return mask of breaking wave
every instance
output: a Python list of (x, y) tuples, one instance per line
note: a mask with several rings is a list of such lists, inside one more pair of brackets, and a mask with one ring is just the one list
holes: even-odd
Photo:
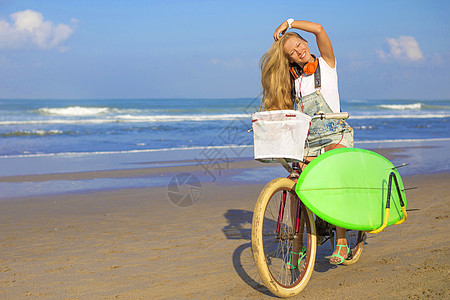
[(0, 125), (11, 125), (44, 124), (97, 124), (121, 122), (126, 123), (137, 123), (141, 122), (145, 123), (160, 122), (171, 122), (194, 121), (198, 122), (205, 121), (218, 121), (240, 119), (246, 119), (250, 120), (250, 115), (244, 114), (222, 114), (218, 115), (141, 115), (143, 116), (135, 115), (125, 115), (107, 116), (100, 118), (74, 119), (53, 119), (31, 120), (20, 120), (0, 121)]
[(399, 110), (419, 110), (421, 109), (423, 104), (421, 103), (415, 103), (413, 104), (404, 104), (406, 105), (400, 104), (386, 104), (378, 105), (378, 107), (386, 109)]
[(103, 115), (108, 113), (112, 110), (111, 109), (106, 107), (91, 107), (71, 106), (73, 107), (57, 108), (42, 108), (38, 109), (38, 113), (45, 115), (70, 116), (84, 116)]

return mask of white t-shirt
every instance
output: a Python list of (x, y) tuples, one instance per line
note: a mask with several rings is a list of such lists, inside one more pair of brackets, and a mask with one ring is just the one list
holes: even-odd
[[(320, 70), (321, 74), (321, 86), (320, 91), (328, 105), (333, 112), (340, 112), (340, 104), (338, 88), (338, 81), (336, 67), (332, 68), (326, 63), (322, 57), (319, 57)], [(316, 90), (314, 86), (314, 74), (310, 75), (304, 75), (299, 78), (295, 79), (295, 86), (296, 96), (300, 99), (299, 87), (301, 83), (301, 92), (302, 96), (305, 96), (314, 93)]]

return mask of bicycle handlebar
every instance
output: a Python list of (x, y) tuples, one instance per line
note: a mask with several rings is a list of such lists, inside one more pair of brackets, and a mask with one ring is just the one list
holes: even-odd
[(342, 112), (338, 113), (319, 113), (313, 116), (312, 115), (312, 120), (321, 119), (321, 120), (326, 119), (348, 119), (349, 117), (349, 116), (348, 112)]

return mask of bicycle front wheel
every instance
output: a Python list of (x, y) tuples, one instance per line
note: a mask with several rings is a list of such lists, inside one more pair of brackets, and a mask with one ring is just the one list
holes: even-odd
[(252, 222), (252, 250), (257, 269), (265, 286), (274, 294), (281, 297), (287, 297), (295, 295), (301, 292), (307, 284), (313, 271), (317, 247), (314, 217), (311, 211), (304, 206), (296, 195), (294, 190), (295, 182), (286, 178), (277, 178), (268, 183), (262, 191), (257, 201)]

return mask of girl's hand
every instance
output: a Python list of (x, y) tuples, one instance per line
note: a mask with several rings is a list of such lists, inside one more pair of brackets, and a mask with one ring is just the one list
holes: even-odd
[(276, 29), (273, 35), (274, 40), (277, 41), (279, 40), (281, 36), (285, 33), (288, 28), (288, 24), (287, 21), (285, 21)]

